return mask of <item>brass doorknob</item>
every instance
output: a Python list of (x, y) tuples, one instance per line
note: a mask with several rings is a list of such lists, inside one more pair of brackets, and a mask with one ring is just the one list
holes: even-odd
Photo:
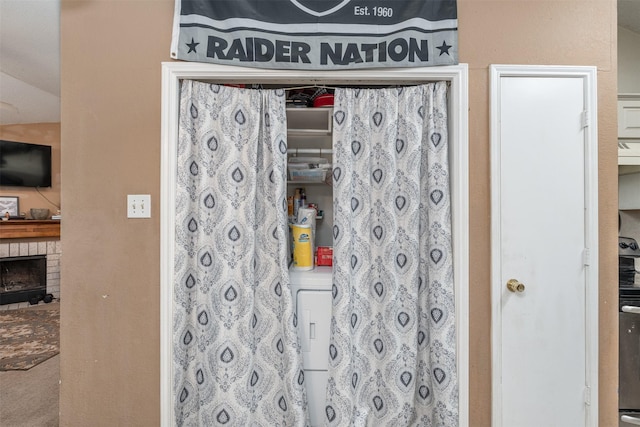
[(510, 279), (507, 283), (507, 287), (509, 291), (514, 292), (524, 292), (525, 288), (525, 285), (515, 279)]

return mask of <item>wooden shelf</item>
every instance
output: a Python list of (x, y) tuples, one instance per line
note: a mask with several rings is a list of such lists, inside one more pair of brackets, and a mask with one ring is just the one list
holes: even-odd
[(60, 237), (60, 220), (4, 220), (0, 222), (0, 239), (18, 239), (31, 238), (54, 237)]

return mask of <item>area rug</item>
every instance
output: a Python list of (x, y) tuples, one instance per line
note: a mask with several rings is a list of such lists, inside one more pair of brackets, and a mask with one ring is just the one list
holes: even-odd
[(0, 312), (0, 371), (19, 370), (27, 370), (59, 353), (59, 310), (49, 310), (19, 309)]

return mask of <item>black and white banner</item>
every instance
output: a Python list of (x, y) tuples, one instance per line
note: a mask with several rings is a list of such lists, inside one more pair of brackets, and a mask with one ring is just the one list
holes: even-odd
[(197, 62), (206, 62), (277, 69), (337, 69), (450, 65), (458, 63), (457, 7), (455, 0), (176, 0), (171, 55), (175, 59)]

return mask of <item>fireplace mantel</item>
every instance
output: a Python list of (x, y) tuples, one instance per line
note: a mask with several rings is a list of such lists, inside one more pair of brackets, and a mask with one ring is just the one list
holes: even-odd
[(0, 221), (0, 239), (22, 239), (31, 238), (54, 237), (60, 237), (60, 220), (6, 220)]

